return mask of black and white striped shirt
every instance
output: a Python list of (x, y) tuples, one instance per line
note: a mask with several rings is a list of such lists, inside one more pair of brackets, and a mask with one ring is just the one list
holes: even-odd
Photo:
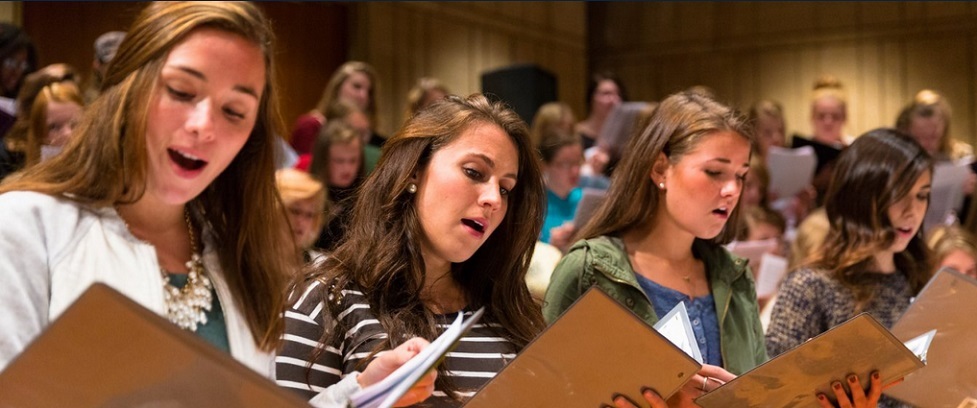
[[(352, 371), (362, 371), (366, 364), (363, 360), (387, 337), (362, 293), (355, 289), (343, 290), (342, 312), (333, 318), (323, 300), (324, 284), (316, 280), (307, 287), (299, 298), (285, 313), (286, 326), (282, 347), (276, 359), (276, 376), (278, 385), (298, 392), (308, 400)], [(514, 345), (491, 329), (498, 324), (486, 322), (483, 317), (458, 343), (455, 349), (448, 353), (442, 363), (448, 371), (447, 377), (454, 383), (462, 397), (470, 397), (483, 385), (496, 375), (518, 353)], [(432, 397), (417, 406), (428, 407), (449, 407), (460, 406), (462, 402), (453, 400), (437, 388)], [(349, 329), (340, 341), (324, 345), (320, 343), (324, 333), (333, 329), (335, 317), (340, 319)], [(447, 327), (458, 315), (436, 315), (439, 327)], [(310, 359), (316, 347), (325, 347), (319, 357), (309, 370)], [(474, 312), (466, 308), (463, 312), (467, 318)]]

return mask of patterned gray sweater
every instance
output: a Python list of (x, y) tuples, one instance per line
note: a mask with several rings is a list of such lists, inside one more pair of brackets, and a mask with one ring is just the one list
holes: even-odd
[[(822, 270), (804, 268), (791, 272), (781, 285), (777, 300), (773, 307), (770, 323), (766, 333), (766, 345), (769, 356), (772, 358), (846, 321), (855, 315), (855, 301), (852, 293)], [(869, 284), (875, 286), (874, 297), (863, 310), (868, 313), (889, 329), (908, 307), (914, 295), (906, 275), (900, 272), (890, 274), (869, 274)], [(909, 407), (883, 395), (878, 407)]]

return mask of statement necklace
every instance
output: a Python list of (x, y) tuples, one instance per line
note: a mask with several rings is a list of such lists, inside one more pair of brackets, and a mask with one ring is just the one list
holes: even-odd
[[(199, 326), (207, 323), (206, 313), (212, 309), (212, 284), (206, 273), (202, 260), (198, 252), (198, 248), (188, 210), (184, 209), (184, 217), (187, 225), (191, 249), (191, 259), (185, 264), (188, 270), (186, 283), (181, 289), (170, 284), (170, 274), (160, 266), (167, 318), (182, 329), (195, 332)], [(127, 228), (131, 231), (127, 222), (123, 219)]]
[(206, 312), (212, 310), (212, 283), (208, 277), (199, 253), (188, 209), (184, 213), (188, 229), (191, 248), (191, 259), (185, 264), (188, 270), (187, 282), (181, 289), (170, 284), (169, 273), (161, 267), (162, 281), (165, 299), (167, 316), (169, 320), (183, 329), (196, 332), (198, 325), (207, 324)]

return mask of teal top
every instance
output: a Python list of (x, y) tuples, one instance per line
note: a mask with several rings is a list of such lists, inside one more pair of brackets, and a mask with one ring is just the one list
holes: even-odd
[[(208, 322), (202, 325), (198, 324), (197, 329), (195, 333), (209, 343), (229, 354), (230, 354), (230, 349), (225, 319), (221, 304), (215, 291), (211, 288), (211, 293), (213, 301), (212, 306), (210, 311), (204, 312)], [(188, 274), (168, 274), (170, 283), (173, 287), (181, 288), (186, 285), (188, 278)]]
[(565, 223), (573, 220), (578, 205), (583, 195), (583, 188), (573, 188), (564, 200), (547, 188), (546, 195), (547, 209), (542, 229), (540, 234), (539, 241), (549, 244), (550, 238), (550, 229), (561, 226)]

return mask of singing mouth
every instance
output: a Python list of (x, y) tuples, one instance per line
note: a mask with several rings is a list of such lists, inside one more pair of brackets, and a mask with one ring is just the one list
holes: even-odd
[(462, 223), (476, 231), (483, 233), (485, 232), (485, 226), (481, 223), (477, 221), (469, 219), (462, 219)]
[(207, 162), (191, 154), (172, 149), (166, 149), (171, 159), (181, 168), (192, 171), (200, 169), (207, 165)]

